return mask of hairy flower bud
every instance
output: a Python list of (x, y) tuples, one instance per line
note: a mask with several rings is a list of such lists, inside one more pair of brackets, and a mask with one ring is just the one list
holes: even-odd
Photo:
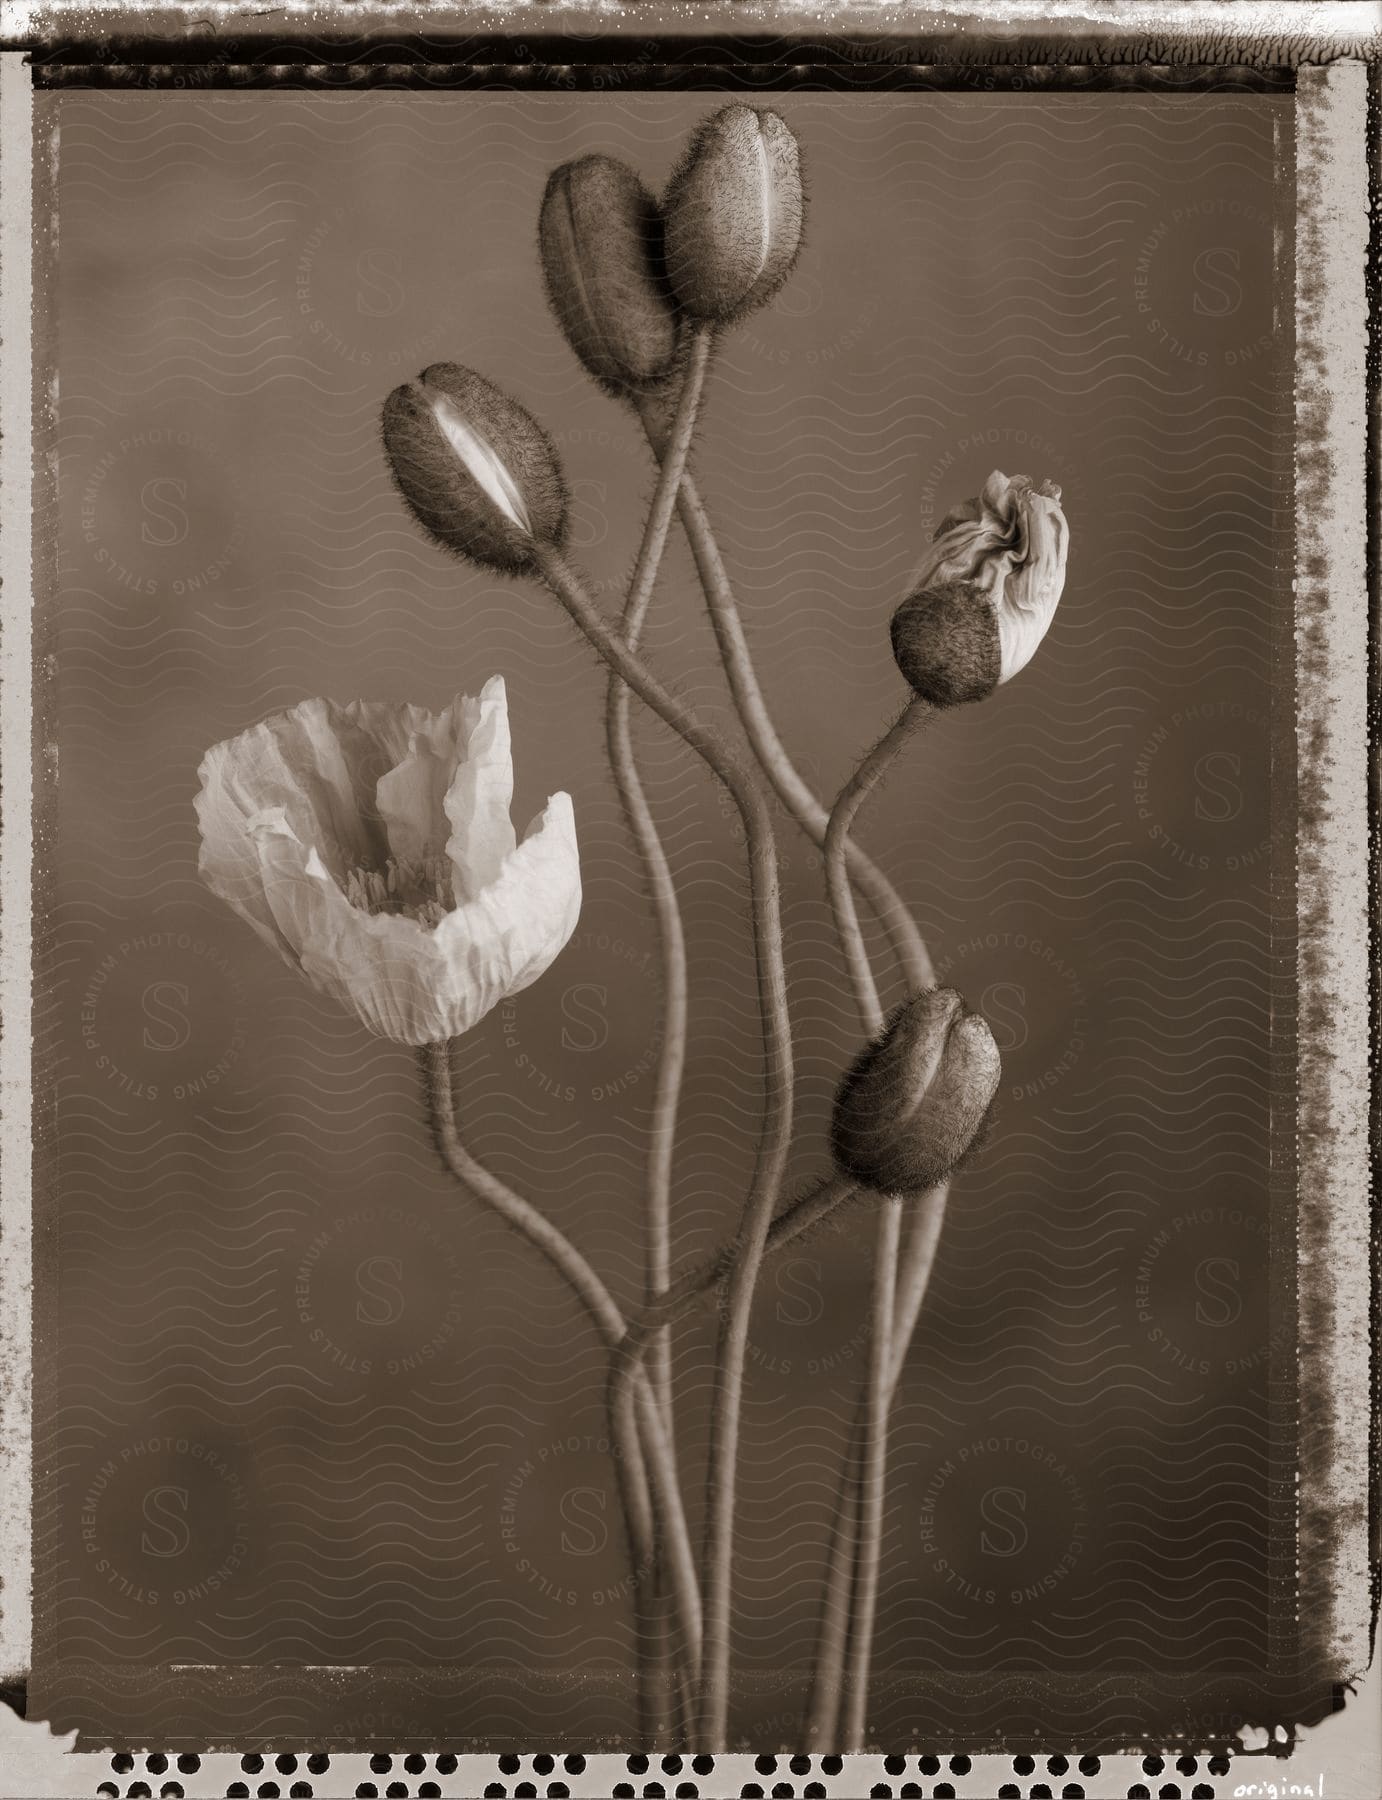
[(535, 543), (561, 544), (566, 524), (567, 496), (556, 451), (544, 430), (523, 407), (477, 373), (450, 362), (427, 367), (414, 381), (394, 389), (384, 402), (382, 424), (385, 448), (397, 488), (422, 526), (446, 549), (504, 573), (520, 574), (532, 568)]
[(899, 669), (917, 694), (939, 707), (981, 700), (1027, 665), (1050, 625), (1064, 585), (1069, 530), (1060, 504), (1060, 488), (1047, 480), (1037, 489), (1026, 475), (1009, 478), (995, 470), (977, 497), (954, 509), (942, 520), (910, 594), (894, 615), (891, 626), (892, 646)]
[(967, 1011), (960, 995), (951, 989), (927, 989), (894, 1011), (879, 1038), (865, 1048), (843, 1079), (836, 1098), (832, 1123), (832, 1148), (840, 1170), (864, 1186), (887, 1194), (927, 1191), (945, 1179), (973, 1144), (995, 1095), (1001, 1072), (1001, 1058), (989, 1027), (981, 1017)]
[(890, 627), (893, 654), (902, 674), (917, 695), (934, 705), (943, 707), (983, 699), (995, 689), (1001, 677), (1001, 647), (996, 617), (986, 595), (973, 582), (957, 581), (937, 583), (908, 597), (895, 612)]
[(804, 205), (797, 142), (778, 114), (733, 103), (700, 125), (670, 182), (664, 204), (667, 273), (676, 294), (690, 315), (707, 322), (725, 324), (771, 299), (788, 276), (800, 249)]
[(663, 269), (662, 218), (656, 203), (632, 168), (611, 157), (595, 154), (562, 165), (550, 176), (542, 203), (539, 226), (540, 254), (550, 302), (568, 342), (592, 377), (617, 395), (653, 383), (667, 374), (676, 357), (679, 339), (677, 308)]

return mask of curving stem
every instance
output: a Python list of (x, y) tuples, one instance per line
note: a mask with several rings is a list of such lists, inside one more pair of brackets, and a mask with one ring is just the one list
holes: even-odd
[[(673, 876), (637, 768), (630, 719), (630, 690), (620, 675), (611, 671), (607, 690), (606, 731), (610, 767), (631, 835), (639, 853), (652, 904), (662, 975), (664, 1019), (649, 1132), (645, 1249), (645, 1300), (652, 1303), (667, 1289), (671, 1264), (671, 1189), (678, 1108), (685, 1064), (688, 1020), (688, 983), (685, 935)], [(668, 537), (678, 485), (693, 436), (712, 343), (710, 331), (702, 329), (693, 334), (669, 447), (645, 526), (621, 621), (622, 636), (632, 650), (638, 647)], [(661, 1571), (652, 1591), (638, 1591), (646, 1616), (642, 1639), (648, 1656), (647, 1680), (661, 1697), (667, 1686), (667, 1644), (657, 1589), (661, 1584)], [(649, 1350), (649, 1376), (660, 1407), (671, 1454), (676, 1458), (671, 1332), (664, 1329)], [(662, 1717), (648, 1721), (649, 1748), (662, 1737)], [(622, 1409), (625, 1398), (611, 1396)]]
[[(635, 1383), (641, 1374), (642, 1357), (659, 1332), (691, 1311), (700, 1299), (724, 1281), (734, 1266), (734, 1248), (728, 1245), (694, 1268), (632, 1318), (622, 1340), (614, 1349), (609, 1368), (607, 1402), (611, 1419), (626, 1419)], [(773, 1252), (811, 1231), (854, 1193), (853, 1184), (839, 1174), (831, 1174), (773, 1219), (764, 1251)]]
[[(824, 850), (829, 815), (797, 770), (777, 734), (760, 687), (733, 588), (711, 522), (691, 471), (685, 470), (678, 495), (678, 513), (694, 559), (723, 664), (749, 744), (784, 807), (813, 842)], [(926, 945), (911, 915), (887, 877), (859, 845), (846, 835), (842, 849), (850, 877), (882, 924), (909, 993), (934, 984), (935, 973)], [(905, 1225), (894, 1308), (894, 1363), (899, 1369), (912, 1339), (930, 1271), (947, 1189), (936, 1189), (936, 1205), (912, 1216)], [(823, 1618), (839, 1617), (839, 1654), (829, 1692), (837, 1692), (844, 1651), (843, 1631), (847, 1621), (849, 1568), (857, 1517), (851, 1502), (835, 1515)], [(643, 398), (637, 408), (655, 456), (666, 456), (668, 436), (665, 416), (652, 397)], [(822, 1669), (819, 1663), (810, 1714), (815, 1718)], [(808, 1748), (828, 1750), (834, 1746), (825, 1740)], [(855, 1477), (846, 1470), (845, 1482), (857, 1484), (857, 1463)], [(832, 1699), (829, 1734), (834, 1731)], [(855, 1434), (864, 1431), (861, 1417)]]
[(743, 821), (747, 842), (758, 995), (765, 1036), (765, 1108), (751, 1188), (741, 1218), (718, 1345), (708, 1461), (704, 1570), (704, 1625), (696, 1741), (711, 1752), (723, 1750), (727, 1740), (732, 1558), (738, 1447), (751, 1303), (789, 1151), (793, 1109), (793, 1059), (787, 998), (776, 843), (768, 803), (738, 761), (687, 705), (667, 690), (604, 618), (557, 547), (551, 543), (534, 546), (538, 568), (594, 648), (654, 712), (700, 755), (727, 788)]
[[(616, 1440), (616, 1465), (630, 1538), (636, 1588), (656, 1562), (657, 1535), (649, 1487), (661, 1522), (664, 1548), (688, 1659), (694, 1667), (701, 1645), (701, 1607), (694, 1560), (660, 1411), (648, 1380), (640, 1382), (622, 1426), (629, 1434)], [(460, 1138), (452, 1091), (450, 1042), (442, 1041), (425, 1046), (421, 1057), (435, 1143), (450, 1173), (538, 1249), (576, 1292), (608, 1348), (615, 1349), (625, 1336), (625, 1319), (598, 1275), (561, 1230), (472, 1156)]]
[(876, 1616), (886, 1481), (889, 1410), (888, 1374), (891, 1361), (894, 1298), (904, 1196), (887, 1194), (883, 1199), (875, 1242), (869, 1358), (864, 1399), (863, 1450), (859, 1469), (858, 1540), (850, 1617), (850, 1666), (845, 1695), (843, 1741), (849, 1750), (862, 1750), (866, 1731), (869, 1663)]
[[(607, 697), (607, 741), (613, 775), (651, 890), (662, 961), (666, 1015), (650, 1133), (646, 1299), (653, 1300), (667, 1287), (670, 1274), (670, 1194), (677, 1111), (685, 1060), (687, 1023), (687, 974), (684, 930), (670, 868), (638, 773), (632, 740), (629, 687), (619, 674), (611, 671)], [(633, 573), (621, 623), (623, 638), (632, 651), (638, 648), (671, 523), (679, 483), (693, 437), (712, 345), (711, 332), (703, 327), (692, 336), (675, 422)], [(649, 1351), (650, 1372), (670, 1437), (674, 1425), (669, 1339), (664, 1333)]]
[(945, 1214), (950, 1184), (946, 1181), (918, 1199), (914, 1205), (898, 1272), (888, 1384), (890, 1406), (898, 1386), (934, 1265)]
[(852, 825), (862, 805), (875, 790), (908, 741), (933, 718), (935, 709), (915, 695), (885, 734), (862, 761), (839, 796), (830, 814), (824, 840), (825, 875), (832, 915), (845, 959), (865, 1036), (872, 1041), (881, 1030), (885, 1019), (862, 935), (852, 889), (847, 853)]
[[(751, 748), (785, 808), (811, 840), (823, 849), (830, 816), (794, 766), (775, 729), (758, 680), (734, 591), (710, 519), (691, 470), (685, 469), (677, 498), (678, 513), (691, 549), (726, 673)], [(910, 993), (934, 984), (936, 974), (925, 944), (911, 914), (885, 874), (852, 838), (845, 838), (844, 853), (850, 875), (884, 927)], [(894, 1329), (895, 1348), (904, 1356), (914, 1330), (920, 1298), (908, 1299), (928, 1271), (935, 1244), (919, 1219), (909, 1228), (900, 1270)], [(643, 396), (636, 406), (655, 456), (667, 455), (668, 433), (665, 415), (653, 396)]]
[[(833, 1523), (808, 1723), (808, 1749), (833, 1748), (842, 1685), (847, 1702), (841, 1742), (850, 1749), (862, 1747), (866, 1723), (868, 1677), (879, 1577), (893, 1363), (901, 1364), (894, 1342), (899, 1306), (903, 1197), (886, 1196), (881, 1207), (874, 1253), (869, 1366), (841, 1477)], [(832, 808), (825, 837), (825, 872), (831, 908), (865, 1037), (873, 1041), (883, 1029), (884, 1016), (859, 924), (845, 851), (855, 817), (908, 741), (934, 717), (934, 709), (915, 697), (857, 768)], [(907, 1255), (909, 1274), (901, 1302), (910, 1307), (916, 1285), (910, 1274), (912, 1247), (925, 1235), (914, 1228)]]
[[(692, 552), (725, 671), (750, 747), (783, 806), (818, 848), (824, 849), (829, 814), (795, 767), (773, 724), (757, 676), (734, 592), (710, 519), (690, 470), (682, 473), (677, 500), (678, 513)], [(885, 874), (859, 845), (847, 840), (844, 850), (849, 872), (882, 924), (910, 992), (932, 985), (936, 976), (917, 924)], [(669, 453), (665, 417), (654, 398), (644, 396), (637, 408), (654, 454), (661, 460)]]
[[(700, 1299), (726, 1280), (735, 1263), (734, 1245), (726, 1246), (689, 1271), (630, 1320), (621, 1342), (615, 1347), (610, 1366), (611, 1407), (620, 1404), (623, 1392), (636, 1379), (644, 1354), (660, 1332), (690, 1312)], [(765, 1254), (775, 1252), (817, 1226), (854, 1192), (853, 1184), (845, 1177), (835, 1174), (827, 1177), (773, 1219), (765, 1245)]]
[[(863, 1457), (868, 1433), (867, 1402), (871, 1389), (867, 1386), (859, 1398), (847, 1448), (827, 1552), (827, 1570), (820, 1611), (820, 1632), (808, 1709), (807, 1750), (817, 1755), (839, 1749), (839, 1708), (850, 1629), (850, 1609)], [(948, 1192), (948, 1182), (911, 1200), (893, 1303), (894, 1316), (887, 1377), (887, 1412), (891, 1410), (935, 1258)]]

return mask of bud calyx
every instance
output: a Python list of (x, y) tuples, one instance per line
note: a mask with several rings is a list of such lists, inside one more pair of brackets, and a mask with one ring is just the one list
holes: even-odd
[(549, 179), (541, 208), (538, 240), (549, 299), (566, 338), (589, 373), (610, 390), (620, 394), (659, 381), (671, 370), (679, 347), (679, 315), (663, 269), (663, 220), (655, 202), (632, 168), (606, 155), (590, 155), (560, 166)]
[(951, 989), (926, 989), (895, 1010), (878, 1038), (864, 1049), (840, 1084), (832, 1121), (832, 1149), (841, 1171), (862, 1185), (884, 1193), (924, 1192), (943, 1181), (972, 1146), (997, 1091), (1002, 1061), (988, 1025), (981, 1017), (968, 1011), (960, 995)]
[(385, 448), (396, 485), (419, 522), (446, 549), (504, 573), (522, 573), (532, 568), (537, 543), (561, 544), (566, 522), (566, 493), (556, 452), (548, 436), (525, 409), (480, 375), (455, 363), (431, 365), (414, 381), (396, 388), (385, 400), (382, 423)]
[(667, 272), (675, 293), (689, 314), (708, 323), (725, 324), (773, 298), (789, 274), (800, 251), (804, 206), (797, 142), (778, 114), (734, 103), (701, 124), (668, 187), (665, 203)]

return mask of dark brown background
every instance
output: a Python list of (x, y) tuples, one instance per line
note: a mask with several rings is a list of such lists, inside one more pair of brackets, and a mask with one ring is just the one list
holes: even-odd
[[(628, 156), (658, 185), (707, 98), (607, 96), (48, 96), (39, 120), (57, 139), (60, 542), (51, 627), (57, 800), (40, 955), (41, 1046), (57, 1146), (38, 1222), (36, 1712), (102, 1738), (591, 1742), (629, 1727), (627, 1606), (594, 1343), (567, 1293), (431, 1165), (411, 1062), (297, 983), (197, 881), (192, 797), (204, 748), (310, 693), (440, 702), (500, 671), (509, 679), (522, 820), (557, 786), (574, 794), (587, 892), (580, 932), (552, 972), (467, 1042), (463, 1094), (473, 1147), (576, 1236), (623, 1299), (637, 1294), (640, 1167), (659, 1017), (653, 937), (602, 755), (602, 674), (543, 596), (445, 563), (414, 531), (389, 486), (376, 440), (379, 401), (394, 382), (440, 356), (472, 363), (526, 402), (558, 438), (577, 499), (577, 551), (612, 603), (634, 549), (651, 470), (630, 420), (585, 382), (546, 311), (535, 264), (535, 211), (550, 166), (592, 148)], [(1074, 542), (1065, 599), (1037, 661), (989, 704), (946, 720), (914, 749), (860, 829), (916, 909), (943, 975), (989, 1013), (1006, 1054), (999, 1129), (955, 1193), (931, 1299), (899, 1399), (878, 1652), (877, 1737), (1095, 1739), (1175, 1724), (1212, 1741), (1290, 1681), (1291, 1241), (1269, 1203), (1290, 1191), (1291, 890), (1290, 314), (1273, 285), (1273, 230), (1287, 231), (1290, 99), (1025, 96), (780, 99), (810, 171), (810, 238), (789, 288), (724, 344), (697, 456), (779, 727), (813, 783), (832, 792), (902, 700), (885, 623), (935, 522), (997, 466), (1061, 481)], [(869, 1228), (857, 1219), (771, 1270), (756, 1315), (736, 1589), (736, 1732), (762, 1749), (796, 1739), (835, 1467), (862, 1360)], [(655, 728), (639, 728), (691, 935), (694, 1018), (675, 1211), (682, 1257), (723, 1238), (744, 1195), (756, 1123), (757, 1028), (737, 840), (718, 791)], [(797, 1177), (820, 1168), (830, 1093), (856, 1038), (811, 851), (782, 826), (800, 1076)], [(687, 554), (676, 543), (657, 599), (651, 654), (707, 712), (726, 709)], [(696, 1321), (679, 1338), (682, 1456), (697, 1509), (712, 1324)]]

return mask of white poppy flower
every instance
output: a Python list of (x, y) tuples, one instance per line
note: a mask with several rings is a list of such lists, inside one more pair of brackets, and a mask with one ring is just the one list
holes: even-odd
[(572, 935), (580, 911), (581, 883), (571, 797), (555, 793), (518, 843), (509, 815), (514, 780), (504, 682), (494, 676), (477, 699), (459, 696), (438, 716), (410, 704), (310, 699), (207, 751), (197, 801), (203, 879), (287, 962), (381, 1036), (414, 1045), (443, 1040), (467, 1031), (504, 998), (529, 986), (546, 970)]

